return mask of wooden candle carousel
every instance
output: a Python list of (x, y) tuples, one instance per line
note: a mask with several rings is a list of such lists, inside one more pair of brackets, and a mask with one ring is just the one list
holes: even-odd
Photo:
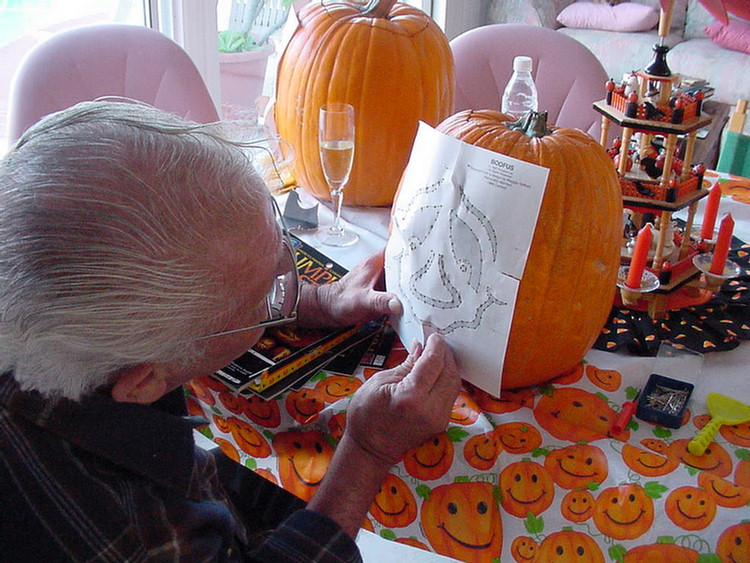
[[(727, 258), (733, 223), (730, 215), (722, 219), (719, 235), (715, 237), (715, 226), (721, 192), (718, 186), (714, 187), (708, 201), (700, 231), (693, 230), (698, 201), (710, 194), (703, 186), (704, 165), (690, 166), (698, 131), (711, 123), (711, 117), (702, 113), (703, 92), (687, 93), (677, 88), (681, 78), (670, 71), (666, 57), (670, 48), (662, 43), (670, 25), (674, 0), (666, 11), (662, 9), (659, 26), (660, 43), (654, 46), (654, 58), (646, 68), (634, 73), (620, 85), (608, 80), (605, 99), (594, 103), (594, 108), (603, 115), (601, 143), (605, 148), (612, 121), (623, 128), (622, 135), (608, 151), (617, 168), (623, 195), (623, 216), (624, 232), (620, 274), (618, 279), (619, 297), (625, 306), (648, 311), (651, 318), (662, 318), (668, 310), (705, 302), (718, 290), (723, 280), (737, 275), (739, 268)], [(678, 229), (671, 215), (687, 207), (687, 220), (683, 229)], [(676, 155), (679, 137), (685, 144), (684, 159), (680, 160)]]

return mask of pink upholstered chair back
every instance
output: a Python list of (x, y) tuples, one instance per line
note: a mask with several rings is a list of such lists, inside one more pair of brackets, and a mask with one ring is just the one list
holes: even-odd
[(21, 63), (12, 80), (8, 118), (8, 139), (12, 143), (31, 125), (43, 116), (83, 101), (93, 100), (103, 96), (118, 96), (138, 100), (194, 121), (204, 123), (217, 121), (219, 117), (216, 108), (197, 68), (184, 50), (174, 42), (155, 30), (138, 26), (112, 24), (81, 27), (58, 34), (34, 48)]
[(494, 24), (470, 30), (453, 39), (450, 44), (455, 58), (456, 74), (456, 92), (454, 110), (475, 109), (500, 109), (503, 90), (512, 73), (513, 58), (518, 55), (527, 55), (533, 58), (533, 75), (538, 92), (539, 109), (549, 111), (549, 122), (558, 126), (577, 128), (590, 133), (598, 142), (601, 129), (601, 116), (592, 107), (592, 102), (605, 98), (605, 86), (608, 76), (598, 59), (583, 45), (572, 38), (548, 28), (516, 24)]

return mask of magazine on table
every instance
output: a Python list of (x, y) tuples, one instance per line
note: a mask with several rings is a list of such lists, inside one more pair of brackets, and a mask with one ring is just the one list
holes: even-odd
[[(292, 324), (267, 328), (259, 341), (243, 355), (215, 373), (214, 377), (236, 391), (250, 391), (267, 398), (277, 395), (320, 369), (337, 355), (374, 335), (381, 322), (361, 326), (354, 326), (330, 329), (305, 328)], [(310, 245), (292, 235), (292, 239), (297, 253), (297, 268), (301, 282), (319, 285), (335, 282), (345, 275), (347, 270)]]

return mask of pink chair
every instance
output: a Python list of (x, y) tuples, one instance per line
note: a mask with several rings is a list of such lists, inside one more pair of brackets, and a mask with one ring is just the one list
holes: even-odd
[(592, 102), (605, 98), (605, 85), (608, 77), (601, 63), (585, 46), (573, 39), (551, 29), (538, 26), (514, 24), (495, 24), (468, 30), (452, 40), (450, 44), (455, 58), (456, 80), (455, 111), (467, 109), (500, 109), (503, 90), (512, 73), (512, 64), (515, 56), (526, 55), (533, 58), (533, 75), (538, 92), (539, 110), (548, 110), (550, 123), (560, 126), (577, 128), (590, 133), (598, 142), (601, 129), (601, 117), (592, 107)]
[(194, 121), (204, 123), (217, 121), (219, 116), (205, 84), (194, 63), (181, 47), (157, 31), (140, 26), (107, 24), (82, 27), (60, 33), (34, 48), (22, 61), (11, 82), (8, 116), (8, 139), (12, 143), (31, 125), (43, 116), (83, 101), (93, 100), (103, 96), (116, 96), (138, 100)]

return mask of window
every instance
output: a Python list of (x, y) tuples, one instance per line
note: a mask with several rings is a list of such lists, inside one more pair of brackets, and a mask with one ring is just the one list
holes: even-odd
[(69, 0), (2, 0), (0, 4), (0, 154), (4, 154), (7, 146), (7, 112), (11, 78), (24, 55), (40, 42), (57, 32), (84, 25), (100, 23), (125, 23), (137, 25), (144, 25), (147, 19), (144, 4), (141, 0), (77, 0), (73, 3)]

